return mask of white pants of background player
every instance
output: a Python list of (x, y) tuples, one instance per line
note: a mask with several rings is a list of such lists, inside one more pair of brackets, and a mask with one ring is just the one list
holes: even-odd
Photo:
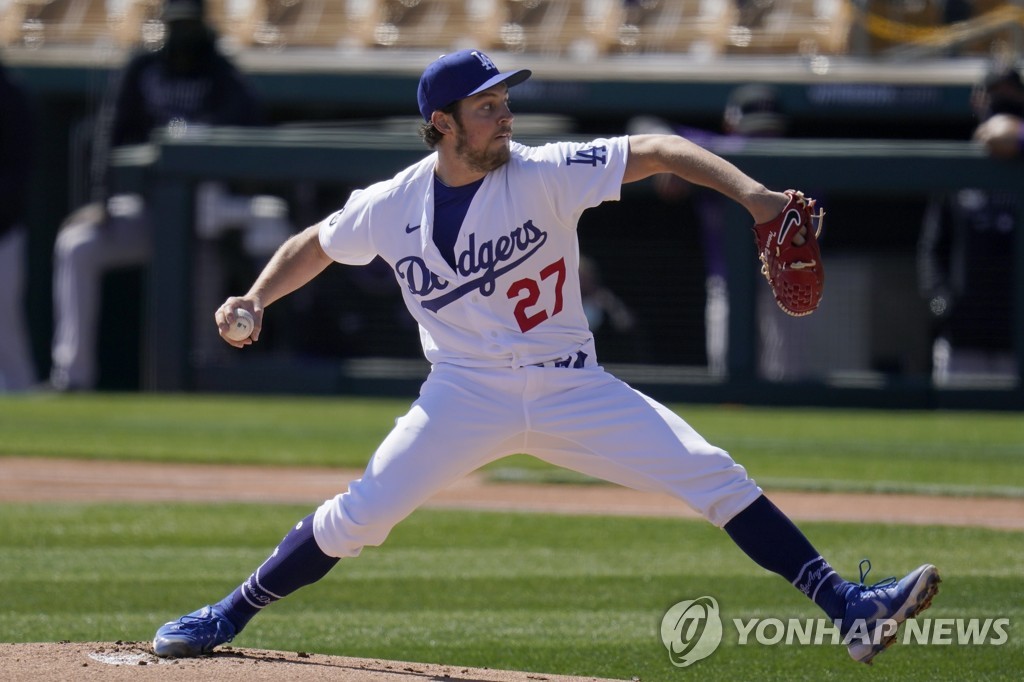
[[(139, 196), (121, 195), (110, 199), (107, 216), (102, 213), (98, 204), (89, 205), (72, 214), (61, 229), (55, 245), (54, 287), (55, 329), (52, 350), (51, 382), (58, 388), (85, 390), (94, 388), (97, 381), (97, 343), (103, 276), (113, 269), (146, 265), (152, 257), (153, 223)], [(257, 235), (262, 241), (246, 252), (264, 260), (290, 235), (290, 225), (278, 214), (265, 221), (249, 214), (249, 198), (235, 197), (225, 192), (218, 183), (206, 182), (197, 187), (196, 225), (199, 238), (191, 249), (194, 291), (191, 305), (196, 314), (193, 325), (192, 357), (204, 361), (218, 349), (225, 353), (227, 348), (212, 330), (210, 313), (224, 297), (223, 268), (212, 241), (228, 227), (244, 228), (247, 235)], [(242, 200), (244, 211), (235, 206)]]
[(761, 490), (726, 452), (709, 444), (680, 417), (599, 368), (540, 367), (473, 369), (441, 364), (434, 367), (409, 412), (401, 418), (370, 460), (362, 478), (351, 483), (348, 491), (325, 502), (315, 513), (314, 536), (321, 550), (334, 557), (358, 556), (363, 546), (380, 545), (396, 524), (438, 492), (479, 467), (507, 455), (525, 453), (566, 468), (638, 490), (667, 493), (679, 498), (719, 528), (760, 496)]
[(103, 275), (113, 269), (148, 263), (152, 248), (152, 231), (149, 220), (140, 203), (114, 211), (108, 218), (98, 204), (86, 206), (72, 214), (62, 227), (56, 239), (53, 290), (55, 317), (55, 332), (53, 341), (51, 380), (59, 388), (91, 389), (95, 385), (97, 370), (96, 348)]
[(933, 344), (933, 370), (932, 379), (936, 386), (948, 386), (990, 383), (994, 381), (1013, 382), (1017, 375), (1017, 366), (1015, 354), (1012, 350), (1000, 350), (961, 348), (954, 347), (945, 337), (938, 337)]

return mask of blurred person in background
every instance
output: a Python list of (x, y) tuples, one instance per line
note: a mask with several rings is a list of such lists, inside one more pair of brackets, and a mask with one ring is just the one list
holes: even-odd
[[(715, 193), (696, 188), (676, 176), (664, 174), (653, 177), (655, 191), (664, 202), (680, 202), (696, 191), (705, 266), (705, 340), (708, 370), (712, 376), (723, 377), (727, 374), (729, 311), (728, 270), (724, 246), (728, 228), (726, 221), (726, 203)], [(661, 132), (679, 134), (702, 146), (734, 143), (741, 146), (746, 139), (785, 137), (791, 122), (783, 110), (778, 91), (769, 85), (748, 84), (737, 87), (729, 94), (723, 113), (721, 133), (672, 124), (651, 116), (636, 117), (628, 123), (628, 133), (633, 134)], [(760, 339), (760, 375), (772, 380), (794, 379), (800, 371), (802, 351), (799, 334), (792, 327), (800, 323), (779, 310), (769, 292), (758, 289), (758, 322)]]
[(581, 253), (578, 268), (583, 309), (590, 328), (596, 339), (602, 343), (602, 348), (612, 346), (616, 343), (629, 348), (632, 357), (643, 357), (643, 344), (637, 317), (625, 301), (606, 284), (600, 267), (593, 257)]
[(972, 94), (972, 106), (981, 121), (973, 133), (973, 139), (983, 143), (991, 156), (1004, 159), (1017, 158), (1024, 150), (1024, 124), (1021, 119), (1024, 114), (1024, 87), (1018, 70), (1012, 67), (998, 67), (991, 70), (981, 84)]
[(31, 355), (25, 321), (24, 301), (27, 231), (23, 223), (28, 196), (32, 156), (31, 151), (32, 119), (29, 99), (23, 88), (9, 77), (0, 61), (0, 393), (20, 391), (30, 388), (36, 383), (35, 369)]
[(54, 283), (55, 326), (50, 383), (57, 390), (92, 390), (98, 381), (97, 342), (103, 275), (111, 269), (146, 264), (152, 256), (152, 218), (139, 195), (115, 194), (109, 185), (109, 158), (113, 148), (149, 142), (153, 132), (164, 129), (184, 135), (189, 126), (250, 126), (263, 124), (262, 106), (241, 73), (217, 48), (215, 32), (205, 21), (203, 0), (166, 0), (160, 16), (165, 28), (165, 41), (157, 50), (141, 50), (115, 75), (97, 122), (92, 160), (92, 202), (74, 211), (62, 224), (55, 244)]
[[(1014, 265), (1013, 260), (1015, 232), (1020, 232), (1017, 217), (1020, 198), (1018, 192), (968, 188), (929, 198), (918, 244), (918, 273), (920, 290), (933, 317), (932, 381), (939, 386), (967, 380), (1015, 376), (1017, 371), (1013, 348)], [(972, 136), (995, 158), (1008, 159), (1019, 157), (1024, 146), (1022, 119), (1024, 112), (1024, 84), (1018, 71), (1011, 67), (993, 67), (972, 95), (972, 106), (980, 121)]]

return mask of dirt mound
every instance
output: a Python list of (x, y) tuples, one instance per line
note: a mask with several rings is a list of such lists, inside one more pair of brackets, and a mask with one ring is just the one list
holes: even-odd
[(613, 682), (591, 677), (576, 677), (441, 665), (322, 655), (302, 652), (286, 652), (226, 647), (209, 656), (190, 659), (161, 659), (155, 656), (148, 642), (83, 643), (75, 642), (50, 643), (0, 644), (0, 678), (14, 682), (65, 680), (102, 680), (115, 682), (154, 679), (175, 682), (253, 682), (289, 680), (295, 682), (423, 682), (429, 680), (443, 680), (452, 682)]

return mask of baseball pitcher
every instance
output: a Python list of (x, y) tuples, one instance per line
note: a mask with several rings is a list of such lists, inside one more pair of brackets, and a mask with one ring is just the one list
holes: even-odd
[[(619, 199), (622, 185), (667, 172), (722, 193), (749, 211), (764, 272), (781, 307), (797, 316), (811, 312), (819, 303), (824, 279), (813, 202), (797, 191), (773, 192), (717, 156), (675, 135), (622, 136), (528, 147), (514, 142), (509, 90), (532, 76), (529, 70), (503, 72), (480, 50), (465, 50), (440, 57), (424, 70), (417, 89), (423, 139), (433, 152), (392, 178), (354, 192), (343, 208), (284, 243), (245, 296), (229, 298), (214, 314), (223, 337), (239, 349), (258, 341), (265, 308), (310, 281), (331, 264), (364, 265), (379, 256), (390, 265), (409, 311), (418, 323), (423, 351), (432, 366), (418, 397), (370, 459), (363, 476), (296, 525), (264, 563), (224, 599), (158, 628), (153, 647), (160, 656), (196, 656), (232, 639), (267, 605), (324, 576), (340, 559), (356, 557), (364, 547), (382, 544), (393, 527), (436, 493), (481, 466), (508, 455), (525, 452), (556, 465), (631, 488), (671, 494), (724, 530), (754, 562), (782, 576), (841, 624), (840, 631), (868, 633), (847, 642), (851, 657), (866, 664), (897, 637), (893, 626), (928, 607), (940, 580), (934, 565), (924, 564), (901, 579), (869, 585), (844, 580), (726, 451), (707, 442), (678, 415), (603, 370), (581, 304), (577, 221), (585, 209)], [(233, 342), (226, 337), (240, 307), (254, 316), (250, 337)]]

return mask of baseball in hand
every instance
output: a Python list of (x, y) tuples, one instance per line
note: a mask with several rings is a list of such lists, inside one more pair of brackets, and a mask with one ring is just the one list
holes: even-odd
[(235, 319), (233, 323), (225, 334), (227, 338), (233, 341), (241, 341), (249, 337), (253, 330), (254, 326), (254, 319), (251, 313), (247, 310), (243, 308), (236, 308), (234, 312)]

